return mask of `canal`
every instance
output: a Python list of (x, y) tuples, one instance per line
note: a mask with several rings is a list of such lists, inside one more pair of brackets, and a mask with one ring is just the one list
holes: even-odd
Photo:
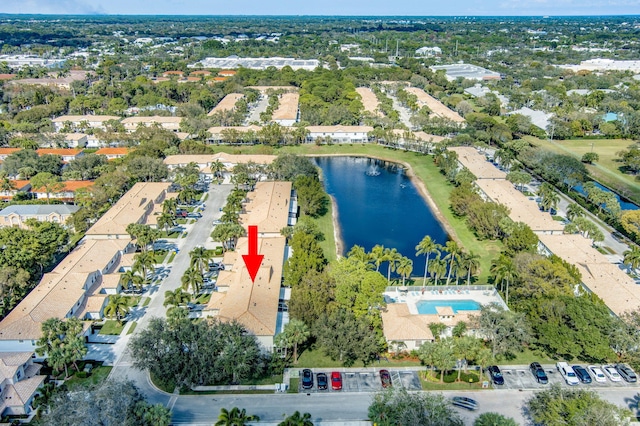
[[(333, 196), (337, 206), (338, 218), (345, 255), (355, 245), (363, 246), (369, 252), (375, 244), (380, 244), (387, 248), (395, 248), (403, 255), (413, 260), (413, 269), (412, 276), (422, 276), (424, 270), (425, 256), (417, 258), (415, 247), (425, 235), (429, 235), (438, 243), (444, 245), (448, 238), (447, 234), (413, 183), (406, 174), (402, 167), (396, 164), (373, 159), (358, 157), (318, 157), (313, 159), (321, 169), (326, 191)], [(386, 275), (386, 267), (383, 263), (380, 271)]]

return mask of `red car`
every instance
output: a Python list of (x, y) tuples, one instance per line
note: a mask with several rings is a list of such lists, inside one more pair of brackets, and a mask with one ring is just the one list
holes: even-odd
[(386, 388), (391, 387), (392, 383), (390, 374), (388, 370), (380, 370), (380, 376), (383, 389), (384, 388)]
[(341, 390), (342, 388), (342, 378), (340, 372), (332, 372), (331, 375), (331, 385), (333, 390)]

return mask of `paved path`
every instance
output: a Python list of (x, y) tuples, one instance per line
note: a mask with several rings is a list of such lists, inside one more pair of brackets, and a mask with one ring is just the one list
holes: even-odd
[(401, 105), (396, 97), (387, 92), (386, 95), (391, 99), (393, 103), (393, 107), (399, 114), (401, 123), (405, 125), (410, 129), (414, 129), (414, 127), (410, 120), (411, 118), (411, 113), (409, 109)]
[(220, 185), (211, 184), (209, 191), (209, 198), (204, 202), (206, 206), (202, 212), (202, 216), (194, 225), (190, 226), (187, 237), (178, 240), (179, 251), (175, 257), (171, 265), (163, 265), (163, 267), (170, 268), (170, 272), (154, 293), (145, 313), (139, 320), (135, 331), (130, 335), (123, 334), (114, 349), (116, 353), (116, 360), (109, 378), (132, 380), (151, 403), (161, 403), (165, 405), (169, 402), (170, 395), (162, 393), (150, 384), (147, 372), (143, 372), (133, 368), (131, 354), (125, 349), (130, 337), (144, 331), (148, 325), (149, 320), (154, 317), (165, 317), (166, 309), (163, 305), (165, 292), (169, 290), (173, 291), (181, 286), (181, 277), (190, 264), (189, 252), (197, 246), (204, 246), (211, 233), (213, 220), (219, 218), (221, 214), (220, 209), (226, 202), (226, 198), (233, 188), (232, 184)]
[(252, 107), (248, 115), (243, 124), (246, 126), (253, 122), (261, 122), (260, 114), (266, 110), (268, 106), (268, 96), (261, 94), (260, 97), (255, 106)]

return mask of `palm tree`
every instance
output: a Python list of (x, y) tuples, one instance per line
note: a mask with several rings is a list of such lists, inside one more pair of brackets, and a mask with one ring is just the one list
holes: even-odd
[(177, 210), (177, 200), (174, 198), (168, 198), (166, 199), (165, 199), (162, 205), (164, 214), (165, 213), (167, 213), (175, 217)]
[(467, 272), (467, 285), (470, 285), (471, 276), (476, 274), (480, 266), (480, 261), (479, 263), (480, 256), (471, 252), (468, 254), (464, 254), (462, 258), (462, 262)]
[(200, 247), (196, 247), (189, 253), (191, 257), (191, 261), (190, 266), (198, 269), (201, 274), (204, 274), (208, 268), (209, 264), (209, 261), (213, 258), (214, 252), (203, 247), (199, 246)]
[(160, 229), (164, 229), (168, 234), (168, 229), (173, 227), (177, 225), (174, 218), (175, 216), (171, 214), (166, 212), (162, 212), (157, 218), (157, 225)]
[(424, 274), (423, 281), (423, 286), (427, 285), (426, 284), (426, 280), (428, 272), (429, 260), (430, 254), (434, 253), (438, 253), (441, 246), (434, 241), (431, 237), (427, 235), (423, 238), (415, 248), (417, 256), (424, 254), (426, 257)]
[(138, 253), (134, 256), (133, 271), (143, 273), (143, 279), (146, 281), (148, 278), (148, 274), (149, 270), (154, 269), (155, 261), (153, 252), (145, 251), (144, 252)]
[(226, 171), (226, 168), (223, 163), (218, 160), (216, 160), (211, 164), (210, 168), (215, 178), (221, 178), (224, 171)]
[(129, 305), (128, 298), (124, 296), (116, 294), (117, 295), (110, 295), (108, 298), (108, 302), (104, 310), (104, 314), (109, 318), (115, 318), (120, 325), (123, 319), (129, 312)]
[(255, 415), (247, 415), (244, 408), (240, 410), (236, 407), (233, 407), (230, 411), (222, 407), (217, 423), (216, 421), (215, 426), (245, 426), (249, 422), (259, 421), (259, 417)]
[(357, 245), (354, 245), (348, 253), (347, 256), (349, 258), (356, 259), (364, 263), (367, 263), (368, 266), (372, 266), (368, 264), (368, 263), (370, 259), (370, 255), (366, 253), (365, 249), (361, 246)]
[(445, 260), (449, 259), (449, 265), (447, 278), (446, 285), (449, 285), (452, 272), (454, 268), (454, 265), (461, 253), (461, 249), (455, 241), (449, 240), (446, 244), (444, 248), (448, 254), (445, 256)]
[(505, 255), (501, 255), (493, 264), (490, 271), (494, 276), (496, 281), (499, 280), (502, 284), (506, 283), (505, 301), (508, 307), (509, 295), (509, 284), (516, 276), (517, 272), (514, 264), (512, 258)]
[(624, 257), (623, 260), (624, 263), (629, 265), (631, 269), (637, 269), (640, 265), (640, 247), (633, 245), (630, 249), (623, 252)]
[(277, 425), (280, 426), (313, 426), (313, 422), (311, 420), (311, 413), (306, 413), (302, 414), (298, 411), (295, 411), (293, 414), (286, 418)]
[(559, 201), (559, 196), (552, 185), (546, 182), (545, 182), (540, 185), (540, 187), (537, 194), (542, 198), (540, 203), (544, 211), (546, 211), (552, 208), (555, 209)]
[(136, 289), (141, 289), (144, 283), (144, 278), (136, 273), (133, 269), (128, 270), (121, 274), (121, 282), (125, 288), (130, 288), (131, 283)]
[(433, 356), (433, 361), (436, 368), (440, 370), (440, 383), (443, 383), (444, 373), (449, 370), (453, 368), (456, 364), (457, 360), (454, 349), (452, 339), (443, 339), (438, 342), (435, 348)]
[[(456, 354), (459, 359), (463, 359), (467, 361), (473, 357), (477, 353), (481, 346), (480, 344), (480, 340), (475, 337), (471, 336), (464, 336), (454, 340), (454, 347)], [(461, 369), (458, 369), (458, 374), (457, 381), (460, 381)], [(465, 363), (465, 374), (467, 370), (467, 363)]]
[(447, 270), (447, 263), (445, 259), (436, 258), (431, 263), (431, 272), (434, 276), (434, 281), (437, 286), (440, 279), (446, 274)]
[(572, 221), (576, 218), (580, 217), (584, 217), (584, 212), (582, 208), (579, 204), (575, 203), (570, 203), (567, 207), (566, 212), (567, 218), (571, 221)]
[(410, 276), (413, 269), (413, 261), (409, 258), (402, 256), (398, 262), (397, 268), (397, 272), (402, 276), (402, 285), (405, 286), (405, 279)]
[(197, 269), (192, 267), (187, 269), (181, 279), (183, 289), (187, 290), (191, 287), (193, 294), (197, 294), (204, 283), (204, 279), (202, 273)]
[(229, 211), (225, 211), (220, 218), (221, 223), (239, 224), (240, 221), (238, 212)]
[(187, 303), (191, 300), (191, 295), (187, 293), (181, 288), (177, 288), (174, 292), (169, 290), (165, 292), (165, 299), (162, 305), (166, 307), (169, 306), (178, 306), (183, 305)]
[(480, 367), (480, 376), (482, 379), (483, 375), (484, 367), (492, 361), (493, 355), (491, 350), (487, 348), (483, 348), (476, 352), (474, 359), (475, 363)]
[(395, 248), (390, 249), (385, 249), (385, 255), (384, 260), (388, 262), (388, 270), (387, 272), (388, 284), (390, 284), (390, 276), (391, 272), (395, 272), (397, 266), (402, 256)]
[(376, 267), (376, 272), (379, 272), (379, 268), (381, 264), (385, 261), (385, 250), (384, 246), (380, 245), (375, 245), (372, 249), (370, 253), (370, 257), (374, 263)]
[(309, 338), (311, 333), (308, 326), (302, 320), (292, 319), (284, 328), (282, 335), (285, 342), (286, 347), (290, 347), (293, 346), (294, 353), (293, 354), (294, 364), (297, 364), (298, 358), (297, 350), (299, 345), (305, 343)]

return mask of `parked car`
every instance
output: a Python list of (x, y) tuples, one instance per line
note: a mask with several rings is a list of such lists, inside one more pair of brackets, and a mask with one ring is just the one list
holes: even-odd
[(309, 369), (305, 369), (303, 370), (302, 379), (302, 388), (305, 389), (311, 389), (313, 386), (313, 374), (311, 370)]
[(622, 378), (613, 365), (604, 365), (602, 369), (607, 377), (613, 382), (619, 382), (623, 379)]
[(563, 362), (558, 362), (556, 366), (558, 371), (562, 376), (567, 384), (571, 386), (580, 384), (580, 382), (572, 367), (567, 364), (569, 363)]
[(499, 368), (500, 367), (493, 365), (495, 366), (489, 366), (488, 369), (490, 375), (492, 380), (495, 385), (503, 385), (504, 383), (504, 378)]
[(176, 217), (183, 218), (187, 218), (189, 214), (187, 211), (183, 210), (180, 210), (176, 211)]
[(530, 364), (530, 370), (533, 375), (538, 383), (543, 384), (547, 384), (548, 382), (548, 378), (544, 370), (541, 365), (537, 362), (534, 362)]
[(392, 384), (390, 374), (388, 370), (380, 370), (380, 376), (383, 389), (384, 388), (391, 387)]
[(596, 381), (601, 383), (606, 382), (606, 377), (603, 372), (599, 367), (592, 365), (591, 365), (587, 367), (590, 373)]
[(217, 271), (224, 270), (225, 268), (223, 263), (210, 263), (209, 266), (209, 270), (212, 271)]
[(327, 380), (327, 375), (324, 373), (318, 373), (317, 376), (317, 388), (320, 390), (326, 390), (327, 388), (328, 381)]
[(592, 379), (588, 371), (583, 367), (579, 365), (574, 365), (572, 367), (577, 377), (580, 381), (581, 383), (588, 384), (592, 383)]
[(332, 389), (335, 390), (341, 390), (342, 388), (342, 380), (341, 373), (339, 372), (332, 372), (331, 375), (331, 381)]
[(637, 381), (637, 376), (635, 372), (628, 366), (624, 364), (617, 364), (616, 369), (622, 378), (626, 381), (630, 383), (636, 383)]
[(478, 409), (478, 405), (477, 401), (467, 397), (462, 397), (456, 396), (451, 398), (451, 403), (455, 406), (461, 407), (470, 410), (474, 411)]

